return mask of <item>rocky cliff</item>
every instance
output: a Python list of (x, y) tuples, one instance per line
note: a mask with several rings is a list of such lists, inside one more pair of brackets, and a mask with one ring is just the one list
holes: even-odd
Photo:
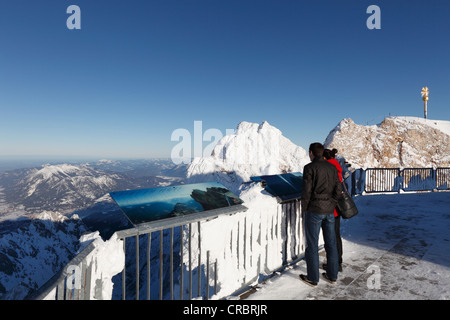
[(338, 149), (338, 155), (342, 156), (356, 168), (377, 167), (381, 168), (412, 167), (450, 167), (450, 121), (432, 120), (413, 117), (389, 117), (377, 125), (365, 126), (356, 124), (352, 119), (344, 119), (330, 132), (324, 143), (325, 147)]

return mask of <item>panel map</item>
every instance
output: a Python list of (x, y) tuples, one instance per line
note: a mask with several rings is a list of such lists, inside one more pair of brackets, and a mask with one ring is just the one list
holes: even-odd
[(216, 182), (209, 182), (207, 183), (190, 184), (174, 186), (112, 192), (109, 194), (130, 220), (135, 225), (143, 223), (201, 212), (230, 207), (244, 202), (221, 184)]
[(301, 193), (303, 181), (303, 175), (299, 171), (294, 173), (290, 173), (274, 175), (268, 175), (251, 177), (251, 180), (255, 182), (260, 182), (267, 192), (276, 197), (279, 202), (285, 202), (290, 200), (297, 199), (301, 197)]

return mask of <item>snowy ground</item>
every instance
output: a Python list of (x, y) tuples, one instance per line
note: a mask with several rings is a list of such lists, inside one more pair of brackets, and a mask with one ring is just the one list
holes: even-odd
[[(358, 216), (341, 222), (341, 232), (343, 237), (344, 259), (343, 271), (339, 276), (337, 284), (331, 285), (322, 279), (316, 288), (312, 288), (299, 280), (298, 275), (306, 272), (306, 262), (302, 261), (269, 279), (266, 283), (259, 285), (259, 289), (248, 297), (249, 300), (277, 300), (354, 299), (361, 300), (372, 299), (376, 300), (429, 299), (450, 299), (450, 192), (429, 193), (372, 195), (356, 197), (356, 202), (360, 212)], [(324, 253), (321, 252), (320, 262), (324, 262)]]

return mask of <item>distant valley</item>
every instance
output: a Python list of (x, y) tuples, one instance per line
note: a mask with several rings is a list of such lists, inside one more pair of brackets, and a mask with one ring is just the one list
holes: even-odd
[(75, 213), (79, 216), (89, 229), (114, 230), (119, 226), (128, 226), (128, 221), (109, 196), (109, 192), (130, 189), (161, 187), (176, 184), (184, 184), (186, 175), (186, 165), (174, 165), (171, 160), (152, 159), (148, 160), (103, 160), (92, 162), (74, 164), (66, 163), (41, 165), (36, 167), (16, 169), (0, 173), (0, 229), (4, 232), (11, 226), (16, 225), (15, 220), (46, 211), (55, 212), (69, 217)]

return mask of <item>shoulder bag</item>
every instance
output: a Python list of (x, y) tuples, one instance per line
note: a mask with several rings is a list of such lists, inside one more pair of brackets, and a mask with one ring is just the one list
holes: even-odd
[(337, 205), (339, 212), (340, 216), (344, 219), (349, 219), (358, 214), (358, 210), (353, 200), (348, 191), (344, 182), (342, 182), (342, 187), (343, 191), (342, 196), (338, 201)]

